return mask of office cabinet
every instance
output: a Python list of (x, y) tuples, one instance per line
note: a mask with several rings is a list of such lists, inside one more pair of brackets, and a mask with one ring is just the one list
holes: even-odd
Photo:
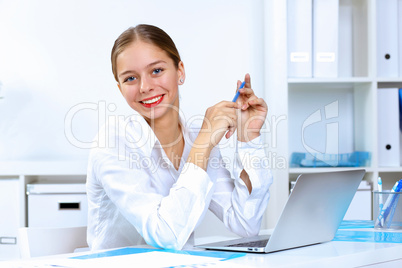
[(18, 243), (17, 236), (19, 224), (19, 214), (20, 210), (19, 197), (20, 194), (19, 189), (19, 183), (18, 178), (4, 178), (0, 177), (0, 245), (0, 260), (10, 259), (19, 257)]
[(66, 183), (56, 184), (57, 183), (49, 184), (34, 183), (34, 184), (27, 184), (28, 206), (28, 227), (64, 227), (87, 226), (87, 215), (88, 209), (85, 184), (71, 184)]

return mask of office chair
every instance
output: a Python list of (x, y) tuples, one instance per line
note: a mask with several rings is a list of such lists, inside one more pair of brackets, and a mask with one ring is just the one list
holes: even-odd
[(73, 253), (78, 248), (86, 248), (89, 250), (86, 239), (87, 235), (86, 232), (88, 227), (84, 226), (82, 227), (70, 227), (56, 228), (28, 227), (19, 228), (18, 233), (18, 241), (20, 252), (22, 258), (27, 258), (67, 253)]

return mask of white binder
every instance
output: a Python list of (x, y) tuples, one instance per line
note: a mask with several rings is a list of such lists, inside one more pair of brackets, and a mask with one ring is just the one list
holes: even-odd
[(402, 0), (398, 0), (398, 15), (397, 13), (398, 21), (398, 42), (399, 52), (398, 50), (399, 56), (399, 61), (398, 65), (399, 69), (399, 77), (402, 77)]
[(288, 48), (288, 77), (312, 77), (312, 62), (311, 58), (312, 52), (312, 0), (288, 0), (287, 11), (287, 26)]
[(377, 95), (378, 103), (378, 149), (379, 157), (378, 162), (380, 167), (391, 166), (400, 166), (400, 139), (399, 116), (399, 88), (380, 88)]
[(338, 77), (338, 20), (339, 0), (313, 0), (313, 53), (314, 57), (313, 64), (313, 77)]
[(399, 57), (398, 54), (398, 0), (383, 0), (379, 1), (377, 0), (377, 20), (377, 77), (398, 77), (399, 73), (398, 66)]
[(340, 51), (338, 59), (338, 77), (352, 77), (353, 75), (354, 64), (353, 63), (353, 28), (352, 30), (353, 22), (353, 7), (350, 5), (339, 5), (339, 35), (338, 37), (339, 41), (339, 45), (338, 50)]

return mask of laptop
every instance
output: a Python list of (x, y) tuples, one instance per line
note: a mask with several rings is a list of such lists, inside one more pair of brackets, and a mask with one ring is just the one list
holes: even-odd
[(261, 235), (253, 237), (217, 242), (208, 244), (198, 245), (196, 247), (207, 249), (219, 250), (268, 253), (331, 241), (334, 237), (361, 182), (365, 174), (365, 169), (356, 169), (354, 170), (349, 170), (330, 172), (306, 174), (299, 175), (292, 191), (273, 231), (271, 235), (265, 236)]

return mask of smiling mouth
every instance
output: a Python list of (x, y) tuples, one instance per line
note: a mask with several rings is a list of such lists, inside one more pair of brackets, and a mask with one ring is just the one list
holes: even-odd
[(151, 108), (159, 104), (163, 99), (164, 95), (160, 95), (158, 96), (157, 96), (153, 98), (141, 101), (140, 102), (142, 105), (148, 108)]

